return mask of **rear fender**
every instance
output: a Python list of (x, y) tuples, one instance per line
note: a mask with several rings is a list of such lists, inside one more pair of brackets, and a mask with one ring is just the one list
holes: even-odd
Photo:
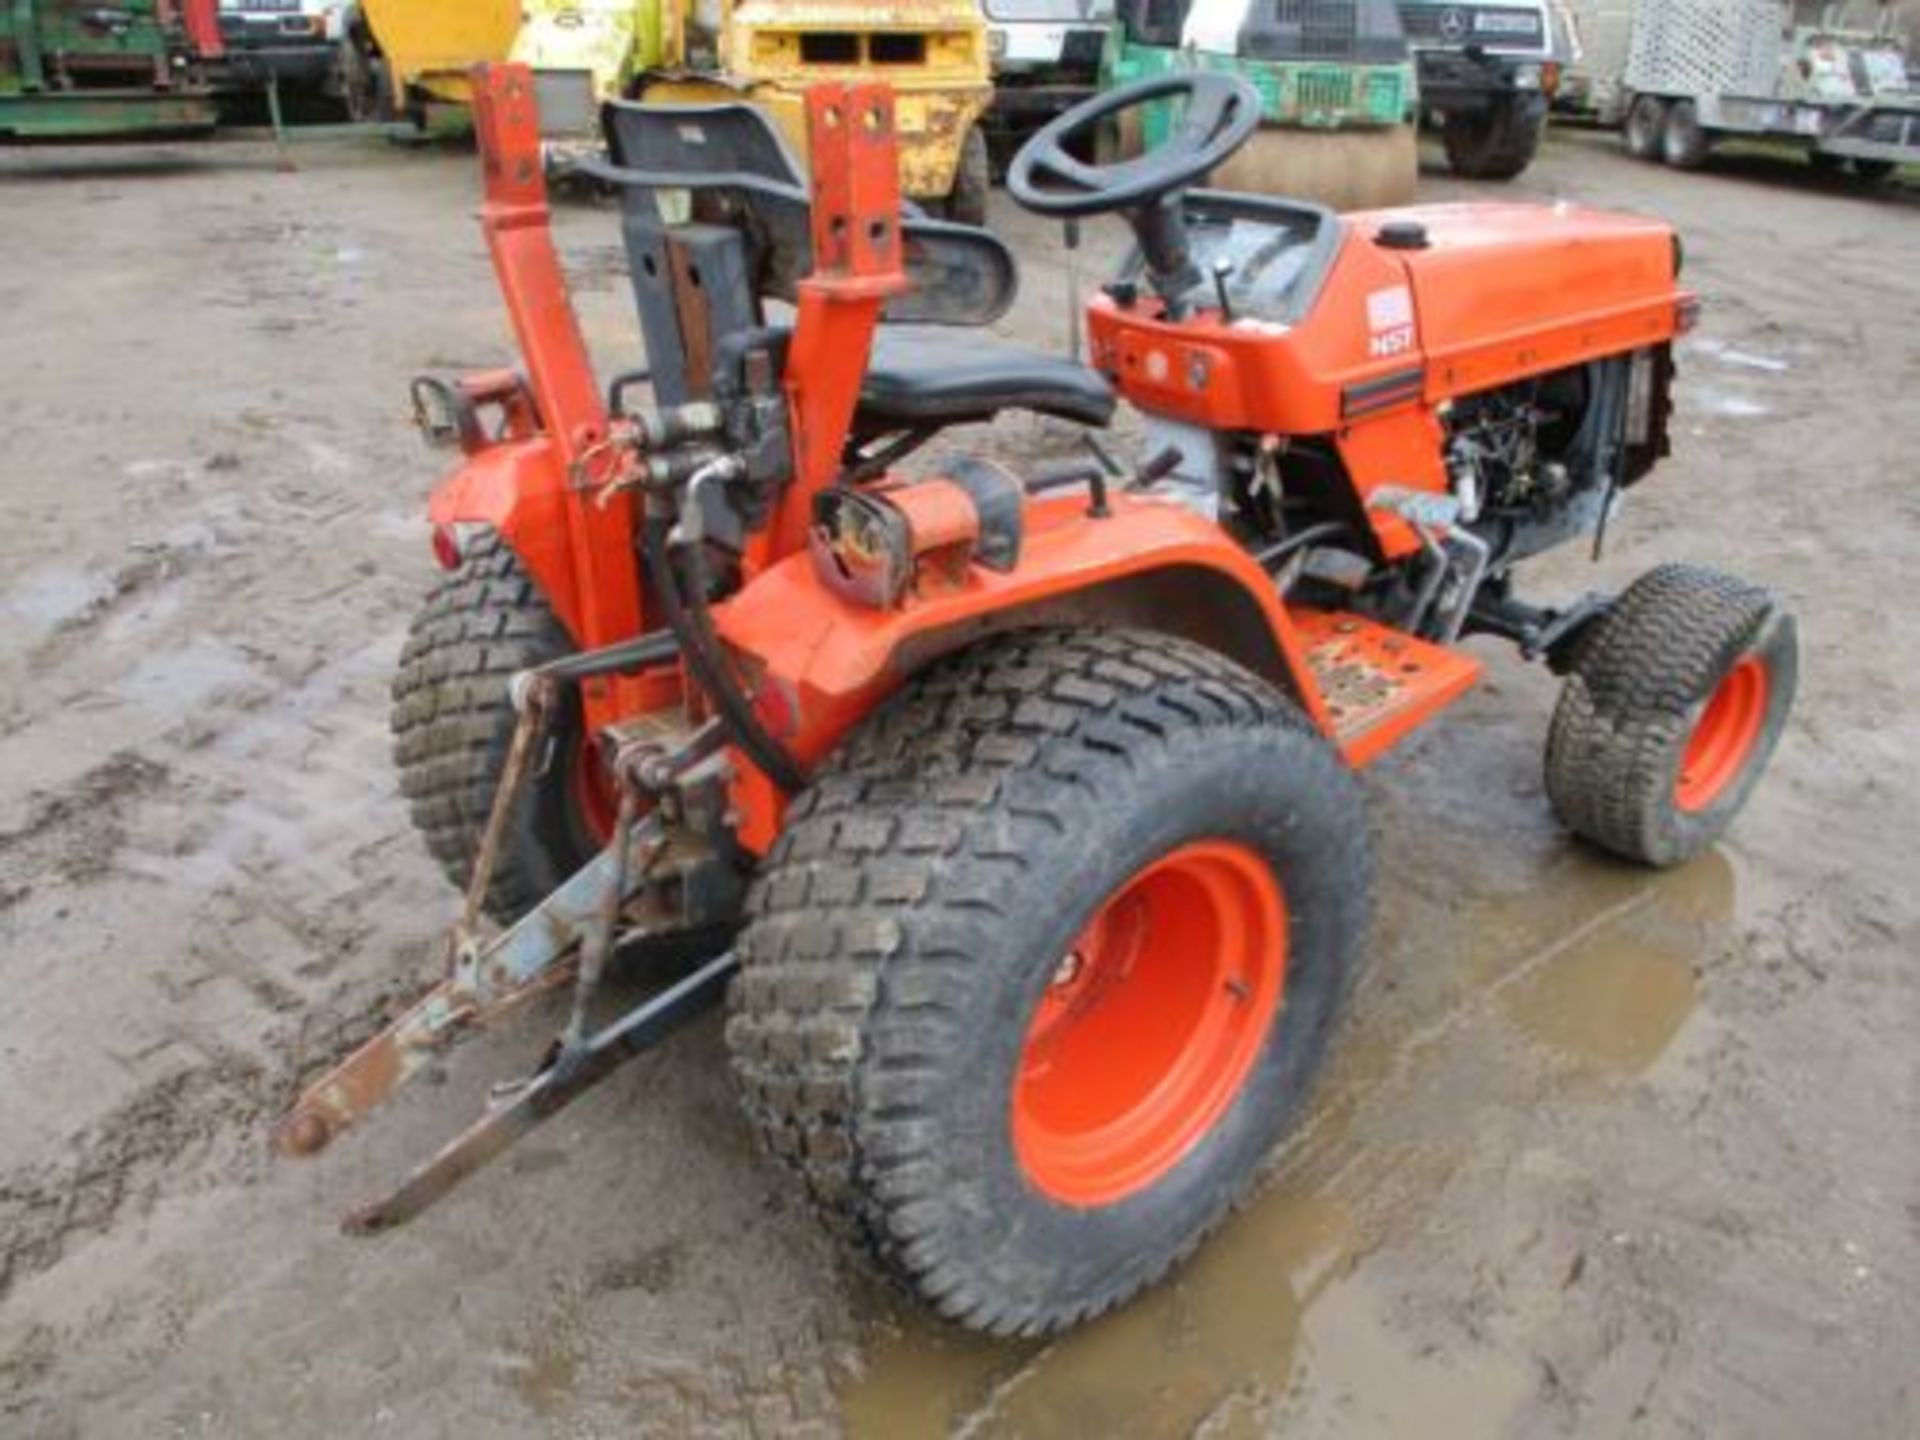
[(483, 524), (493, 528), (508, 543), (576, 644), (587, 645), (570, 542), (564, 469), (554, 445), (542, 435), (498, 444), (477, 451), (437, 486), (429, 502), (429, 520), (435, 525)]
[(959, 585), (911, 595), (896, 609), (874, 609), (844, 599), (818, 578), (811, 555), (793, 555), (759, 575), (715, 613), (718, 629), (755, 681), (761, 716), (804, 763), (819, 760), (901, 683), (937, 658), (997, 633), (1044, 626), (1093, 625), (1148, 628), (1187, 637), (1222, 653), (1289, 692), (1324, 733), (1330, 726), (1298, 637), (1266, 571), (1214, 525), (1178, 505), (1121, 495), (1108, 519), (1088, 518), (1081, 498), (1030, 504), (1021, 563), (1004, 573), (972, 565)]

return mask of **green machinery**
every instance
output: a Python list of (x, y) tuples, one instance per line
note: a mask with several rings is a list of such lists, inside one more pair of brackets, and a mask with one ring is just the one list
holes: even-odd
[(210, 131), (218, 118), (208, 66), (222, 55), (215, 0), (121, 0), (111, 5), (95, 0), (0, 0), (0, 140), (73, 140)]
[[(1394, 0), (1121, 0), (1103, 67), (1104, 84), (1117, 85), (1181, 69), (1234, 70), (1255, 84), (1265, 103), (1263, 128), (1213, 179), (1222, 188), (1295, 196), (1347, 210), (1401, 204), (1413, 198), (1418, 172), (1418, 101), (1415, 68)], [(1122, 153), (1136, 153), (1161, 141), (1174, 117), (1163, 107), (1149, 111), (1136, 134), (1115, 137)]]

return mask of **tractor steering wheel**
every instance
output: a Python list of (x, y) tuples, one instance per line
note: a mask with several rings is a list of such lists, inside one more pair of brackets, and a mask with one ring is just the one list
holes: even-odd
[[(1259, 92), (1245, 78), (1224, 72), (1190, 71), (1149, 78), (1093, 97), (1061, 114), (1028, 140), (1015, 157), (1005, 179), (1008, 191), (1021, 206), (1040, 215), (1071, 219), (1118, 211), (1142, 210), (1204, 177), (1234, 153), (1256, 131), (1263, 109)], [(1087, 165), (1075, 159), (1066, 149), (1068, 141), (1094, 140), (1101, 124), (1151, 102), (1184, 99), (1185, 108), (1165, 140), (1139, 156), (1109, 165)]]

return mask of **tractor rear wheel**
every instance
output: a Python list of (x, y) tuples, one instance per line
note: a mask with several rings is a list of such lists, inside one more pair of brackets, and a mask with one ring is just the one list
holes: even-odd
[(1546, 752), (1546, 790), (1556, 812), (1569, 829), (1616, 855), (1658, 867), (1680, 864), (1713, 845), (1741, 809), (1771, 757), (1785, 727), (1797, 685), (1797, 633), (1793, 617), (1760, 588), (1703, 568), (1667, 564), (1639, 578), (1580, 641), (1553, 720)]
[(991, 642), (936, 665), (857, 731), (793, 808), (753, 890), (726, 1035), (746, 1109), (770, 1149), (801, 1171), (818, 1206), (884, 1270), (949, 1319), (997, 1335), (1043, 1335), (1097, 1316), (1157, 1281), (1229, 1211), (1301, 1110), (1360, 962), (1372, 886), (1369, 838), (1358, 783), (1336, 754), (1275, 689), (1208, 650), (1153, 633), (1041, 631)]
[[(391, 725), (402, 791), (409, 801), (413, 822), (453, 885), (466, 886), (518, 721), (508, 689), (513, 674), (572, 652), (573, 643), (507, 543), (488, 530), (465, 545), (462, 563), (431, 590), (411, 626), (392, 687)], [(595, 855), (611, 828), (614, 804), (582, 725), (576, 699), (571, 698), (554, 719), (504, 837), (486, 898), (486, 911), (503, 924), (517, 919)]]

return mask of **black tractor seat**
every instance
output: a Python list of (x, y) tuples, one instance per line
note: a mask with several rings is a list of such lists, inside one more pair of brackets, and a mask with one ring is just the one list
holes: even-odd
[(1026, 410), (1093, 427), (1107, 426), (1117, 405), (1113, 387), (1102, 374), (1075, 362), (1023, 347), (984, 340), (977, 333), (882, 327), (876, 336), (855, 419), (855, 432), (865, 436), (923, 428), (984, 422), (1006, 409)]

